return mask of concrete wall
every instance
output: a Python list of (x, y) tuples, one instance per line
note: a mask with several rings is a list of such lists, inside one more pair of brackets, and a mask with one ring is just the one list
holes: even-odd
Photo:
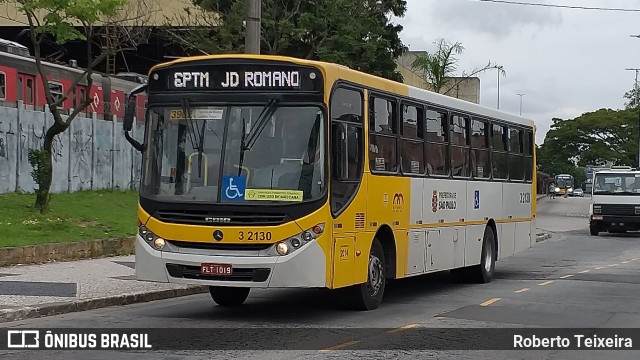
[[(81, 190), (118, 188), (122, 189), (137, 188), (139, 182), (141, 162), (141, 154), (132, 148), (124, 137), (121, 120), (107, 121), (99, 119), (95, 115), (91, 118), (77, 117), (65, 132), (56, 136), (53, 146), (53, 181), (51, 191), (55, 193), (70, 192)], [(0, 193), (17, 192), (32, 192), (37, 188), (31, 176), (32, 168), (28, 160), (29, 149), (38, 149), (42, 147), (44, 134), (53, 122), (53, 118), (49, 111), (39, 111), (20, 103), (15, 107), (0, 106)], [(132, 132), (133, 137), (141, 141), (143, 136), (143, 126), (137, 122)]]

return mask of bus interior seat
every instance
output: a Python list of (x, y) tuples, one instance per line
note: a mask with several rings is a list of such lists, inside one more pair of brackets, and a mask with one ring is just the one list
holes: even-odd
[(271, 188), (271, 187), (283, 189), (297, 189), (301, 171), (303, 167), (299, 164), (288, 162), (282, 165), (271, 165), (254, 171), (251, 182), (252, 186), (260, 188)]
[(193, 195), (196, 199), (200, 200), (209, 201), (217, 201), (219, 195), (218, 192), (218, 186), (198, 186), (192, 187), (189, 191), (189, 195)]

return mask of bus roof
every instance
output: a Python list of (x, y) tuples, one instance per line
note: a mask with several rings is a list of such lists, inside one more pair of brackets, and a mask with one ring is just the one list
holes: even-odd
[(388, 92), (406, 95), (411, 98), (477, 115), (506, 121), (535, 128), (535, 124), (533, 120), (487, 107), (474, 103), (416, 87), (359, 71), (340, 64), (284, 56), (248, 54), (220, 54), (216, 55), (204, 55), (188, 57), (182, 57), (171, 61), (158, 64), (149, 69), (149, 76), (154, 71), (160, 68), (188, 62), (205, 60), (222, 59), (251, 59), (289, 62), (300, 65), (308, 65), (318, 67), (325, 73), (329, 72), (338, 73), (337, 78), (349, 81)]

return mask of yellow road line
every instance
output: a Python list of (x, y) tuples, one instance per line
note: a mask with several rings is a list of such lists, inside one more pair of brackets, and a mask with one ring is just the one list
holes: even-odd
[(341, 349), (349, 346), (354, 345), (361, 342), (361, 341), (354, 340), (352, 341), (351, 341), (336, 345), (332, 347), (320, 350), (320, 352), (324, 352), (329, 351)]
[(480, 306), (488, 306), (502, 299), (500, 298), (492, 298), (480, 304)]
[(417, 327), (417, 324), (410, 324), (397, 328), (387, 331), (387, 333), (393, 333), (401, 331), (412, 328)]
[(560, 279), (564, 279), (569, 278), (575, 276), (571, 274), (567, 275), (565, 275), (561, 277), (560, 278)]
[(578, 273), (587, 273), (591, 271), (592, 270), (584, 270), (580, 272)]
[(553, 280), (548, 280), (550, 281), (546, 281), (537, 285), (541, 286), (544, 286), (550, 284), (554, 282)]
[(528, 288), (521, 288), (523, 289), (516, 290), (515, 293), (520, 293), (525, 292), (531, 290)]

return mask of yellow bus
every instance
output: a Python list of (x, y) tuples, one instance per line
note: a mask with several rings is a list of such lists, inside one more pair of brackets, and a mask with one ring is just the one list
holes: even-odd
[[(447, 270), (458, 278), (486, 284), (492, 280), (496, 261), (531, 247), (535, 242), (535, 182), (534, 123), (530, 120), (357, 71), (340, 65), (287, 57), (239, 54), (188, 57), (161, 64), (150, 69), (148, 83), (128, 95), (125, 136), (142, 155), (135, 265), (138, 280), (209, 286), (212, 299), (222, 307), (244, 304), (252, 288), (313, 288), (342, 289), (356, 309), (371, 310), (380, 306), (387, 281)], [(134, 119), (137, 94), (145, 91), (147, 98), (144, 141), (142, 145), (129, 135)]]

